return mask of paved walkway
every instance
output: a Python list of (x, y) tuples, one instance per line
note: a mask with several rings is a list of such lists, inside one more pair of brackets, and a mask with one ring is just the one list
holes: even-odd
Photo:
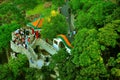
[(52, 48), (54, 47), (52, 46), (43, 40), (42, 39), (38, 39), (37, 43), (35, 43), (41, 47), (41, 48), (45, 50), (52, 55), (55, 55), (53, 54), (57, 53), (56, 49)]
[[(15, 44), (11, 41), (11, 49), (16, 52), (18, 53), (25, 54), (27, 57), (29, 61), (30, 67), (34, 67), (40, 69), (42, 69), (40, 68), (45, 65), (42, 63), (41, 67), (40, 65), (40, 61), (39, 63), (40, 59), (38, 59), (38, 55), (36, 54), (31, 46), (27, 46), (29, 47), (26, 49), (22, 46), (19, 46)], [(54, 46), (52, 46), (43, 40), (41, 39), (36, 39), (35, 43), (32, 45), (38, 45), (43, 49), (45, 50), (52, 55), (53, 55), (58, 52), (52, 47)]]

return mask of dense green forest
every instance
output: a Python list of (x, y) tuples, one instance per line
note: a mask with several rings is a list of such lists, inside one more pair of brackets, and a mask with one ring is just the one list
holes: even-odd
[[(120, 0), (69, 0), (69, 4), (70, 6), (71, 12), (74, 16), (74, 23), (76, 32), (77, 32), (72, 43), (73, 48), (72, 49), (71, 55), (70, 55), (63, 49), (62, 49), (56, 54), (52, 56), (52, 60), (49, 66), (45, 66), (40, 70), (32, 68), (29, 68), (28, 60), (27, 59), (25, 55), (18, 55), (18, 59), (12, 59), (9, 54), (12, 50), (10, 48), (11, 32), (21, 27), (24, 27), (30, 21), (29, 17), (32, 16), (26, 13), (30, 10), (33, 10), (37, 5), (41, 4), (41, 5), (48, 1), (52, 2), (52, 7), (48, 8), (45, 8), (45, 10), (40, 12), (43, 12), (44, 16), (48, 16), (50, 14), (49, 11), (54, 10), (52, 9), (57, 10), (58, 7), (60, 7), (65, 4), (65, 0), (11, 0), (3, 0), (0, 4), (0, 75), (0, 80), (41, 80), (41, 76), (42, 76), (42, 80), (55, 80), (49, 76), (51, 75), (49, 74), (55, 74), (54, 69), (56, 65), (59, 74), (60, 75), (56, 77), (62, 80), (120, 80)], [(63, 27), (65, 26), (69, 26), (66, 24), (65, 18), (63, 15), (59, 14), (58, 16), (52, 17), (50, 22), (46, 22), (44, 25), (42, 34), (44, 38), (52, 39), (54, 37), (58, 34), (62, 33), (63, 34), (67, 34), (67, 27)], [(46, 33), (50, 34), (51, 35), (46, 35)], [(55, 27), (58, 26), (58, 28)]]

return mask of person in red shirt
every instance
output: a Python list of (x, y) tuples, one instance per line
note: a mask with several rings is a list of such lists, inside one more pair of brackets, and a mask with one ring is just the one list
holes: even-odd
[(28, 37), (28, 43), (30, 43), (30, 37)]

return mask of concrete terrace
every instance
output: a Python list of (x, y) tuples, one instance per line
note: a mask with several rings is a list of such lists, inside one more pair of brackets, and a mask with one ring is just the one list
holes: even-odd
[[(32, 44), (28, 44), (27, 48), (26, 48), (23, 46), (17, 44), (13, 42), (13, 40), (15, 36), (12, 32), (12, 34), (11, 48), (14, 52), (18, 53), (25, 54), (27, 57), (29, 61), (29, 66), (35, 68), (41, 69), (41, 67), (46, 65), (50, 62), (46, 63), (45, 60), (46, 57), (50, 57), (50, 55), (52, 55), (58, 52), (52, 47), (53, 46), (47, 43), (47, 42), (40, 38), (36, 39), (36, 38), (30, 43)], [(38, 56), (37, 52), (36, 54), (34, 50), (36, 46), (38, 46), (42, 49), (44, 49), (47, 53), (48, 51), (49, 55), (44, 55), (42, 54)], [(40, 58), (37, 57), (41, 56), (40, 57)]]

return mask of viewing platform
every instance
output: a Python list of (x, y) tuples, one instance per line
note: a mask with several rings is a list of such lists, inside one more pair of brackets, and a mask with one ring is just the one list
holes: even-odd
[[(13, 31), (12, 36), (12, 40), (10, 41), (11, 45), (11, 50), (12, 48), (13, 52), (23, 54), (25, 54), (28, 59), (29, 63), (29, 66), (35, 68), (41, 69), (43, 65), (44, 66), (47, 65), (51, 62), (47, 61), (49, 62), (45, 62), (46, 58), (48, 58), (49, 56), (49, 59), (51, 55), (55, 55), (53, 54), (57, 53), (56, 49), (52, 48), (54, 47), (42, 39), (40, 38), (34, 38), (34, 40), (31, 41), (32, 38), (33, 39), (34, 36), (30, 33), (31, 34), (27, 35), (24, 33), (22, 33), (26, 35), (23, 37), (24, 39), (23, 43), (21, 39), (18, 39), (21, 38), (21, 33), (19, 36), (20, 37), (16, 37), (16, 34), (15, 35)], [(35, 46), (39, 46), (39, 47), (44, 50), (49, 54), (47, 55), (43, 55), (42, 53), (39, 55), (33, 50), (37, 47)], [(27, 42), (30, 41), (28, 40), (28, 36), (30, 36), (30, 40), (31, 42)], [(17, 35), (18, 36), (18, 33)], [(21, 43), (20, 41), (21, 40)]]

